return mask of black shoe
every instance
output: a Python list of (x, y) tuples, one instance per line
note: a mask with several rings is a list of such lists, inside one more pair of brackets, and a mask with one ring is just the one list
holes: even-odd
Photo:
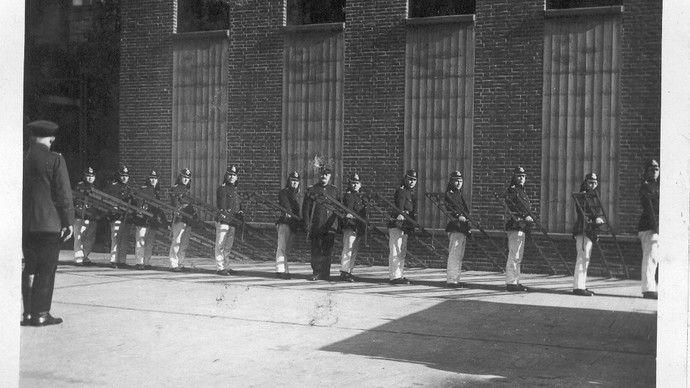
[(341, 271), (339, 277), (341, 281), (350, 282), (356, 282), (357, 280), (355, 276), (354, 276), (350, 273)]
[(93, 262), (89, 259), (86, 257), (84, 257), (82, 262), (84, 266), (89, 266), (93, 264)]
[(136, 264), (135, 267), (137, 270), (144, 270), (145, 268), (146, 267), (142, 264)]
[(291, 279), (291, 277), (289, 273), (275, 273), (276, 277), (287, 280)]
[(217, 275), (224, 276), (230, 276), (230, 272), (226, 269), (222, 269), (224, 270), (217, 270), (216, 273)]
[(643, 298), (648, 299), (652, 299), (657, 300), (658, 298), (658, 292), (653, 292), (649, 291), (647, 292), (643, 292)]
[(323, 280), (323, 276), (320, 274), (314, 274), (307, 280), (312, 281)]
[(573, 292), (574, 295), (585, 296), (591, 296), (595, 294), (593, 292), (586, 289), (574, 289)]
[(449, 288), (463, 288), (462, 284), (460, 283), (446, 283), (446, 287)]
[(515, 292), (528, 291), (528, 288), (520, 284), (507, 284), (506, 287), (507, 291), (511, 292)]
[(52, 316), (48, 313), (46, 313), (33, 318), (31, 321), (32, 326), (40, 327), (43, 326), (56, 325), (61, 323), (64, 321), (60, 318), (56, 318)]
[(24, 315), (22, 320), (20, 322), (20, 326), (31, 326), (31, 316), (30, 314), (28, 315)]
[(169, 270), (172, 272), (182, 272), (182, 269), (179, 267), (173, 267)]
[(85, 265), (83, 261), (81, 262), (75, 262), (75, 266), (83, 266)]
[(118, 268), (118, 264), (114, 262), (110, 262), (109, 266), (111, 267), (109, 268)]
[(401, 284), (411, 284), (411, 281), (404, 277), (400, 277), (402, 278), (397, 278), (389, 280), (389, 283), (392, 284), (396, 285)]
[(146, 270), (150, 270), (153, 269), (152, 265), (144, 265), (144, 269)]

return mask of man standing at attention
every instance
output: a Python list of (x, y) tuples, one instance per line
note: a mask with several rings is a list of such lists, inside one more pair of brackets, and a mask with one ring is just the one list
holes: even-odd
[(25, 263), (22, 275), (22, 291), (24, 310), (22, 325), (44, 326), (62, 323), (62, 319), (51, 316), (50, 311), (54, 286), (55, 275), (59, 256), (60, 244), (72, 237), (74, 220), (74, 210), (69, 178), (64, 158), (60, 154), (50, 151), (58, 129), (57, 124), (47, 121), (35, 121), (28, 124), (28, 128), (31, 139), (31, 145), (24, 157), (23, 168), (22, 213), (22, 245)]
[(333, 185), (329, 183), (331, 178), (331, 169), (322, 166), (319, 171), (319, 181), (308, 188), (302, 208), (304, 222), (310, 223), (311, 227), (307, 227), (311, 244), (311, 265), (313, 272), (313, 276), (308, 279), (312, 281), (321, 280), (330, 280), (331, 256), (337, 225), (336, 220), (337, 216), (317, 201), (318, 196), (328, 195), (336, 200), (340, 201), (337, 188)]

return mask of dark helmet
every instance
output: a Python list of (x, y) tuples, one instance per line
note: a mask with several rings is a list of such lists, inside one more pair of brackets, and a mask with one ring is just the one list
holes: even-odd
[(191, 178), (191, 171), (187, 168), (183, 168), (180, 172), (180, 176), (186, 178)]
[(288, 180), (293, 181), (298, 181), (300, 180), (300, 176), (298, 172), (296, 171), (292, 171), (288, 176)]
[(451, 180), (458, 179), (463, 179), (462, 173), (461, 172), (456, 170), (451, 173), (450, 178)]
[(154, 178), (158, 179), (158, 175), (156, 171), (155, 170), (151, 170), (150, 174), (149, 172), (148, 178)]
[(121, 165), (118, 169), (118, 174), (121, 176), (129, 176), (129, 171), (126, 165)]
[(361, 183), (360, 176), (356, 173), (354, 173), (350, 175), (348, 179), (348, 182), (353, 183)]
[(418, 174), (416, 170), (414, 169), (410, 169), (408, 170), (407, 170), (405, 175), (408, 179), (409, 178), (416, 180), (418, 179)]
[(84, 176), (94, 176), (95, 178), (95, 172), (93, 168), (89, 166), (84, 171)]
[(592, 172), (593, 173), (590, 173), (585, 176), (585, 180), (588, 181), (594, 181), (598, 182), (598, 177), (596, 173)]
[(526, 175), (526, 170), (521, 166), (519, 166), (515, 168), (513, 172), (513, 175), (517, 176), (520, 175)]

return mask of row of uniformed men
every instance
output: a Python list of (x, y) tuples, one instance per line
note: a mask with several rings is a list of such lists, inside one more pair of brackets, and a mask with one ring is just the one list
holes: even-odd
[[(286, 186), (278, 192), (278, 204), (291, 212), (284, 212), (276, 222), (277, 227), (276, 276), (286, 279), (290, 278), (287, 256), (295, 233), (300, 226), (309, 230), (312, 274), (310, 280), (330, 280), (331, 255), (338, 223), (337, 216), (316, 198), (324, 194), (339, 200), (338, 189), (330, 183), (332, 171), (326, 167), (321, 167), (318, 182), (308, 188), (301, 207), (298, 198), (301, 178), (297, 172), (289, 173)], [(659, 164), (653, 160), (646, 165), (640, 192), (643, 211), (638, 228), (643, 251), (642, 272), (642, 291), (645, 298), (657, 298), (655, 275), (658, 264), (658, 230)], [(389, 247), (389, 280), (391, 284), (410, 284), (409, 280), (403, 276), (408, 237), (415, 227), (414, 223), (408, 220), (417, 218), (417, 202), (414, 190), (418, 177), (417, 172), (412, 169), (407, 171), (394, 194), (394, 205), (406, 215), (394, 213), (388, 225)], [(462, 193), (463, 177), (458, 170), (450, 174), (446, 192), (446, 207), (453, 216), (446, 226), (449, 242), (446, 282), (449, 287), (461, 288), (460, 275), (467, 237), (470, 233), (469, 221), (464, 216), (470, 213)], [(595, 294), (586, 288), (586, 279), (593, 243), (597, 238), (597, 228), (606, 221), (601, 218), (589, 219), (577, 208), (577, 219), (573, 227), (577, 253), (573, 290), (575, 295), (590, 296)], [(534, 221), (528, 213), (522, 211), (516, 220), (510, 218), (506, 224), (509, 251), (506, 266), (506, 290), (511, 291), (528, 291), (519, 281), (526, 236)], [(351, 214), (347, 214), (345, 218), (339, 221), (343, 236), (343, 248), (340, 258), (340, 280), (351, 282), (358, 280), (352, 273), (366, 225)], [(216, 225), (215, 258), (217, 266), (217, 274), (226, 276), (235, 272), (227, 266), (234, 240), (235, 228), (226, 220), (217, 220)], [(217, 191), (217, 207), (241, 218), (243, 210), (237, 190), (237, 169), (233, 165), (226, 173)], [(136, 219), (136, 269), (149, 268), (154, 235), (151, 230), (162, 225), (159, 221)], [(182, 217), (172, 224), (172, 240), (169, 255), (171, 271), (181, 271), (189, 239), (191, 221)], [(75, 262), (88, 264), (88, 254), (93, 243), (93, 226), (91, 220), (77, 218), (75, 229)], [(362, 184), (358, 174), (352, 174), (348, 179), (348, 186), (342, 198), (342, 203), (362, 218), (366, 218), (367, 207), (361, 195)], [(123, 236), (127, 236), (126, 223), (116, 218), (111, 220), (111, 266), (116, 267), (125, 263), (126, 251)], [(190, 189), (191, 172), (183, 168), (170, 192), (172, 205), (193, 216), (195, 210), (181, 202), (181, 195)], [(516, 167), (507, 191), (518, 197), (530, 207), (530, 201), (525, 191), (526, 173), (524, 168)], [(118, 179), (107, 191), (122, 199), (128, 179), (127, 167), (121, 166)], [(580, 192), (592, 192), (598, 189), (599, 182), (596, 173), (589, 173), (580, 187)], [(159, 199), (157, 174), (152, 170), (145, 185), (140, 188)], [(85, 173), (85, 180), (78, 185), (94, 185), (94, 171), (89, 168)], [(290, 214), (301, 214), (302, 223)]]

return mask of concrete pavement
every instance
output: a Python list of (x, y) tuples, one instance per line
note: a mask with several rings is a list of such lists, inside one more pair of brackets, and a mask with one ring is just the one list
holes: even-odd
[(233, 266), (238, 276), (222, 277), (215, 275), (212, 260), (197, 259), (192, 272), (172, 273), (165, 270), (167, 258), (154, 257), (155, 270), (113, 269), (107, 267), (107, 254), (91, 254), (97, 266), (77, 267), (71, 264), (72, 251), (62, 251), (51, 313), (66, 320), (62, 325), (42, 328), (21, 328), (20, 387), (55, 386), (178, 387), (201, 386), (260, 387), (540, 387), (653, 387), (655, 382), (656, 301), (640, 298), (639, 280), (591, 278), (587, 286), (598, 294), (592, 298), (570, 295), (572, 276), (525, 275), (523, 283), (534, 290), (528, 293), (505, 293), (502, 273), (463, 271), (464, 289), (446, 289), (444, 269), (408, 269), (405, 274), (415, 284), (402, 286), (387, 285), (387, 267), (355, 267), (362, 282), (309, 282), (310, 266), (306, 263), (291, 263), (292, 280), (275, 279), (273, 262), (240, 262)]

